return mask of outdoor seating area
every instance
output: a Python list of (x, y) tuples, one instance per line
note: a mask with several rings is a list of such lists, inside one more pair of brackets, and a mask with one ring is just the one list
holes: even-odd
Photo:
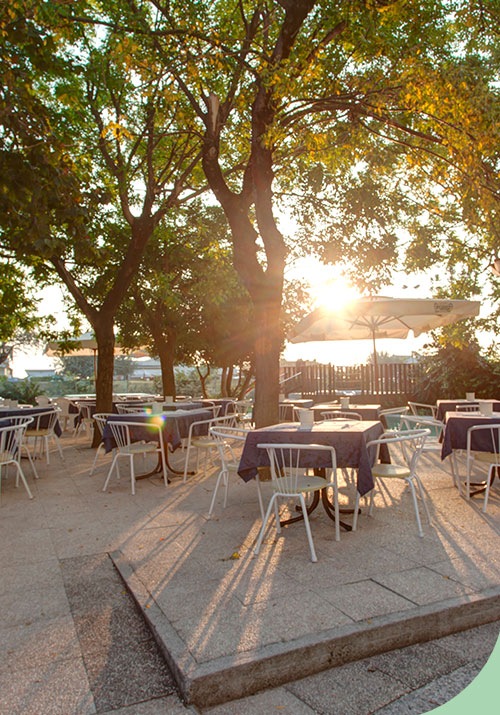
[[(8, 581), (9, 597), (24, 603), (20, 613), (35, 608), (36, 593), (22, 585), (25, 572), (41, 585), (45, 570), (60, 561), (108, 553), (176, 671), (177, 684), (186, 701), (206, 706), (249, 695), (266, 687), (268, 667), (277, 685), (377, 652), (416, 643), (500, 619), (500, 587), (497, 564), (500, 533), (499, 444), (500, 412), (456, 410), (468, 400), (440, 401), (430, 413), (444, 415), (443, 423), (419, 405), (382, 410), (380, 405), (313, 401), (301, 397), (283, 402), (294, 418), (257, 430), (246, 419), (249, 403), (241, 413), (224, 402), (226, 414), (217, 416), (208, 401), (161, 403), (161, 412), (138, 403), (134, 412), (91, 415), (101, 440), (97, 450), (90, 447), (93, 432), (61, 425), (58, 411), (49, 405), (28, 410), (3, 407), (3, 421), (15, 420), (26, 413), (22, 426), (16, 428), (17, 452), (6, 442), (10, 427), (2, 430), (2, 530), (6, 537), (10, 523), (25, 523), (22, 540), (2, 557), (7, 568), (23, 565), (19, 576)], [(51, 628), (53, 618), (68, 617), (67, 606), (42, 614), (36, 605), (35, 626), (42, 635)], [(306, 600), (313, 617), (281, 618)], [(54, 643), (54, 658), (64, 660), (63, 641)], [(43, 446), (25, 439), (30, 427), (33, 438), (43, 431)], [(89, 683), (77, 697), (86, 698), (92, 691)], [(57, 578), (52, 587), (62, 594), (63, 584)], [(8, 474), (7, 453), (15, 454)], [(388, 429), (386, 417), (398, 421)], [(20, 628), (18, 617), (9, 627)], [(25, 489), (17, 489), (19, 475)]]

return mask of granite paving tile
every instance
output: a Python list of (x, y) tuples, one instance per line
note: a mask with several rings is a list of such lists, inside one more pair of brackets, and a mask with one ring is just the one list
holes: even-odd
[(399, 681), (379, 671), (371, 669), (364, 661), (360, 661), (329, 670), (294, 682), (285, 686), (286, 690), (290, 692), (310, 707), (314, 712), (324, 715), (365, 715), (374, 711), (407, 692), (408, 688)]
[(41, 667), (32, 668), (7, 672), (0, 674), (0, 712), (10, 715), (68, 715), (90, 715), (97, 712), (89, 683), (85, 667), (81, 658), (70, 660), (58, 660)]
[(424, 605), (454, 597), (470, 595), (473, 591), (468, 587), (446, 578), (426, 567), (420, 567), (404, 571), (378, 575), (375, 579), (379, 584), (388, 588), (418, 605)]
[(366, 580), (347, 584), (322, 591), (322, 597), (355, 621), (359, 621), (381, 615), (389, 614), (414, 608), (414, 603), (406, 599), (370, 580)]

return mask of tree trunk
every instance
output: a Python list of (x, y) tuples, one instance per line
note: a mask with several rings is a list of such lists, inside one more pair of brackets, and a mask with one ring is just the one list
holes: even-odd
[(259, 327), (255, 341), (255, 372), (256, 378), (254, 416), (256, 428), (279, 423), (279, 363), (281, 343), (280, 322), (280, 316), (281, 302), (279, 296), (272, 301), (256, 303), (255, 308), (256, 323)]
[[(97, 360), (96, 391), (96, 413), (105, 413), (112, 412), (113, 381), (114, 359), (114, 348), (115, 342), (113, 317), (99, 313), (94, 321), (92, 326), (94, 330), (98, 347)], [(100, 441), (100, 436), (95, 429), (92, 446), (97, 447)]]
[(230, 365), (227, 369), (226, 379), (225, 383), (226, 387), (226, 396), (231, 397), (233, 396), (232, 389), (232, 383), (234, 371), (234, 366)]
[(206, 383), (207, 378), (210, 374), (210, 366), (206, 364), (206, 372), (204, 376), (202, 373), (200, 367), (196, 364), (196, 369), (198, 373), (200, 381), (202, 394), (203, 398), (207, 398)]
[(220, 385), (220, 391), (221, 397), (225, 397), (227, 396), (226, 389), (226, 381), (227, 367), (223, 366), (221, 370)]
[(172, 395), (175, 400), (176, 394), (175, 376), (174, 367), (176, 346), (174, 341), (170, 339), (161, 342), (159, 345), (155, 339), (155, 346), (160, 360), (162, 377), (162, 388), (164, 397)]

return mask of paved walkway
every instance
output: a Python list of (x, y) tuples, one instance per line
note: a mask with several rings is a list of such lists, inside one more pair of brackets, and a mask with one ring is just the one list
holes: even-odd
[[(425, 539), (418, 539), (409, 495), (400, 484), (378, 498), (373, 518), (361, 514), (357, 533), (342, 533), (340, 543), (333, 540), (332, 524), (319, 510), (311, 522), (319, 562), (311, 564), (302, 524), (292, 525), (278, 538), (271, 528), (260, 556), (254, 558), (252, 548), (259, 526), (255, 485), (236, 480), (230, 486), (227, 510), (218, 505), (216, 519), (205, 520), (214, 482), (214, 470), (185, 484), (175, 479), (167, 491), (157, 477), (139, 482), (133, 498), (123, 469), (122, 482), (102, 493), (107, 456), (94, 476), (88, 477), (94, 454), (84, 435), (76, 440), (64, 436), (65, 464), (54, 452), (51, 465), (40, 466), (40, 481), (29, 479), (36, 499), (29, 501), (22, 487), (15, 489), (12, 477), (3, 480), (0, 516), (1, 615), (0, 620), (0, 713), (174, 713), (186, 711), (175, 691), (174, 680), (181, 684), (194, 712), (268, 712), (311, 713), (425, 712), (459, 692), (478, 672), (493, 647), (499, 628), (500, 608), (499, 544), (500, 528), (500, 493), (492, 494), (488, 515), (459, 498), (449, 475), (430, 459), (422, 473), (433, 516), (433, 526), (425, 525)], [(177, 678), (172, 678), (140, 612), (148, 619)], [(344, 486), (343, 501), (352, 499), (352, 486)], [(234, 701), (225, 705), (215, 704), (229, 697)], [(403, 646), (398, 652), (382, 652)]]

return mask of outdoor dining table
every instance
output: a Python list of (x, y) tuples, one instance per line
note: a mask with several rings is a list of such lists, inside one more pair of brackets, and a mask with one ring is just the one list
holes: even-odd
[[(38, 415), (42, 415), (40, 419), (39, 426), (42, 429), (47, 426), (48, 420), (48, 415), (54, 411), (54, 407), (47, 407), (19, 408), (0, 408), (0, 418), (19, 417), (32, 417)], [(57, 419), (54, 426), (54, 431), (57, 437), (62, 436), (62, 430), (58, 419)], [(47, 412), (47, 419), (45, 420), (42, 416)]]
[(171, 403), (163, 403), (163, 411), (168, 412), (182, 410), (192, 410), (203, 409), (204, 404), (201, 400), (199, 401), (182, 401)]
[(219, 416), (225, 416), (228, 412), (232, 413), (235, 411), (234, 406), (235, 398), (201, 398), (200, 401), (203, 405), (211, 405), (220, 406), (221, 408)]
[[(357, 469), (357, 489), (361, 497), (375, 487), (371, 470), (376, 453), (375, 447), (367, 449), (367, 443), (380, 437), (384, 430), (380, 421), (339, 421), (316, 422), (311, 428), (303, 429), (299, 423), (281, 423), (250, 431), (247, 435), (238, 468), (238, 474), (246, 482), (258, 476), (258, 468), (269, 467), (269, 459), (266, 450), (258, 449), (258, 444), (264, 443), (316, 445), (334, 446), (336, 453), (337, 467)], [(312, 454), (307, 466), (316, 469), (325, 468), (325, 452), (317, 452), (316, 455)], [(327, 498), (327, 489), (323, 489), (321, 496), (326, 513), (333, 519), (333, 507)], [(319, 493), (316, 492), (308, 511), (312, 511), (319, 502)], [(351, 530), (350, 526), (341, 522), (344, 529)], [(389, 456), (386, 451), (382, 456), (387, 461)]]
[[(462, 405), (467, 406), (473, 406), (479, 408), (480, 402), (483, 400), (474, 400), (472, 401), (464, 399), (443, 399), (436, 402), (437, 410), (437, 419), (444, 422), (448, 412), (453, 412), (457, 411), (457, 407)], [(493, 412), (500, 412), (500, 401), (496, 400), (488, 400), (493, 403)]]
[[(182, 411), (178, 410), (158, 415), (147, 414), (143, 412), (111, 415), (107, 418), (102, 435), (102, 441), (107, 453), (117, 446), (109, 425), (110, 421), (143, 423), (144, 427), (133, 427), (130, 432), (132, 441), (158, 441), (158, 430), (151, 431), (147, 429), (149, 424), (161, 425), (161, 430), (165, 452), (165, 458), (168, 470), (177, 476), (184, 474), (171, 466), (168, 461), (168, 445), (173, 452), (181, 445), (182, 439), (188, 436), (190, 425), (194, 422), (208, 420), (212, 417), (211, 411), (204, 409)], [(150, 473), (137, 476), (136, 479), (145, 478), (157, 473), (161, 467), (161, 459), (156, 468)], [(198, 434), (207, 434), (209, 425), (205, 424), (194, 430)]]
[(312, 409), (314, 410), (314, 419), (319, 420), (324, 419), (321, 414), (322, 412), (329, 411), (337, 411), (349, 413), (356, 413), (361, 416), (362, 420), (375, 421), (379, 419), (379, 413), (381, 408), (381, 404), (365, 404), (361, 405), (355, 404), (351, 404), (346, 408), (342, 407), (339, 403), (322, 403), (320, 404), (315, 404)]

